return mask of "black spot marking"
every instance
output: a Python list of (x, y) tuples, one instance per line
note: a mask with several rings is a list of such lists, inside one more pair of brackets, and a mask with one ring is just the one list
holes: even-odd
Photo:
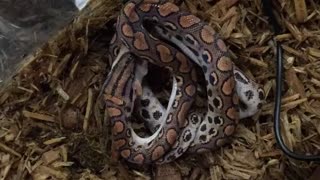
[[(209, 80), (211, 85), (216, 85), (218, 81), (218, 76), (214, 73), (213, 73), (209, 76)], [(213, 74), (215, 75), (213, 76), (212, 74)]]
[(176, 79), (177, 83), (182, 83), (183, 81), (183, 77), (179, 76), (176, 76)]
[(150, 102), (150, 100), (148, 99), (143, 99), (142, 101), (141, 99), (141, 104), (144, 108), (145, 107), (149, 106)]
[(202, 135), (198, 138), (202, 141), (205, 142), (207, 138), (206, 135)]
[(264, 99), (264, 93), (261, 91), (263, 90), (259, 91), (259, 99), (262, 100)]
[(239, 103), (240, 108), (244, 110), (247, 110), (248, 108), (248, 106), (244, 103), (241, 101)]
[(193, 45), (195, 44), (195, 42), (191, 37), (190, 39), (190, 35), (187, 35), (185, 38), (187, 42)]
[(214, 123), (219, 125), (224, 123), (222, 122), (224, 121), (222, 117), (220, 116), (216, 116), (214, 119)]
[(197, 124), (199, 121), (198, 116), (196, 115), (192, 115), (191, 120), (191, 121), (193, 124)]
[(182, 41), (183, 39), (183, 37), (179, 35), (177, 35), (175, 36), (177, 40)]
[(257, 105), (258, 109), (261, 109), (262, 107), (262, 103), (260, 103)]
[(203, 124), (200, 129), (202, 131), (206, 131), (206, 128), (207, 130), (206, 124)]
[(159, 120), (161, 118), (162, 114), (160, 111), (156, 111), (153, 113), (153, 117), (155, 120)]
[(235, 79), (236, 79), (241, 82), (245, 84), (246, 84), (250, 83), (245, 79), (244, 78), (244, 77), (237, 72), (235, 74)]
[(174, 31), (177, 29), (174, 24), (170, 23), (171, 22), (166, 22), (164, 26), (168, 29)]
[(216, 97), (216, 98), (213, 99), (213, 103), (216, 108), (219, 108), (221, 105), (221, 100), (220, 99)]
[(187, 132), (186, 130), (183, 136), (183, 141), (186, 142), (190, 141), (190, 140), (192, 136), (191, 132), (189, 131), (191, 130), (187, 130)]
[(183, 152), (183, 148), (180, 148), (177, 150), (178, 154), (182, 154)]
[[(182, 96), (182, 90), (180, 88), (178, 91), (177, 89), (176, 96)], [(177, 77), (177, 83), (178, 81), (179, 77), (178, 79)]]
[(209, 131), (209, 135), (212, 135), (216, 133), (216, 130), (213, 128), (212, 127)]
[(150, 116), (147, 110), (143, 109), (142, 108), (141, 114), (145, 119), (149, 119), (150, 117)]
[(254, 95), (252, 91), (250, 90), (249, 90), (245, 92), (245, 96), (246, 96), (248, 101), (252, 99)]
[(194, 49), (188, 46), (187, 46), (189, 50), (191, 50), (193, 54), (197, 57), (199, 56), (198, 50), (197, 52), (195, 49)]
[(202, 68), (203, 72), (205, 72), (206, 74), (207, 70), (207, 66), (203, 65)]
[(212, 117), (209, 116), (208, 119), (208, 121), (211, 125), (213, 122), (213, 121)]
[(210, 103), (208, 106), (210, 111), (213, 112), (214, 112), (214, 108)]
[(206, 54), (202, 54), (202, 57), (205, 62), (208, 63), (209, 56)]

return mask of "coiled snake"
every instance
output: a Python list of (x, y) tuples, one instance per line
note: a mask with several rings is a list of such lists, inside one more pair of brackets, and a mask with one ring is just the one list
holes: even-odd
[[(251, 116), (256, 113), (261, 106), (264, 98), (264, 91), (252, 80), (246, 77), (233, 63), (228, 55), (228, 50), (225, 44), (215, 31), (206, 23), (188, 12), (183, 11), (177, 6), (165, 0), (130, 0), (123, 8), (117, 20), (116, 28), (117, 32), (110, 43), (110, 59), (114, 62), (105, 84), (104, 95), (108, 114), (111, 120), (113, 136), (113, 148), (114, 156), (121, 156), (128, 161), (136, 164), (153, 163), (164, 163), (174, 160), (185, 152), (192, 153), (202, 153), (223, 146), (234, 132), (239, 119)], [(148, 70), (148, 63), (169, 69), (174, 78), (174, 83), (172, 93), (167, 108), (164, 108), (147, 85), (141, 83)], [(147, 138), (141, 138), (133, 131), (131, 120), (136, 100), (141, 100), (138, 110), (149, 126), (153, 134)], [(206, 82), (207, 104), (207, 109), (190, 110), (195, 101), (198, 87), (197, 80), (196, 65), (201, 67)], [(152, 118), (144, 117), (145, 112), (153, 114)], [(239, 100), (243, 103), (245, 108), (239, 108)]]

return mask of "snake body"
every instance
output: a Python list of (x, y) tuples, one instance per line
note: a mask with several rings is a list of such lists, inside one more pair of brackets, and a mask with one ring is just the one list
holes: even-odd
[[(177, 92), (173, 104), (168, 111), (165, 122), (152, 137), (145, 139), (139, 138), (129, 127), (128, 122), (131, 117), (119, 118), (119, 115), (125, 112), (123, 108), (116, 107), (111, 103), (106, 105), (110, 117), (114, 128), (114, 138), (115, 149), (120, 152), (121, 156), (131, 162), (140, 164), (153, 162), (162, 157), (172, 146), (175, 142), (180, 131), (185, 126), (186, 114), (190, 108), (194, 100), (196, 85), (195, 81), (196, 81), (195, 71), (187, 57), (185, 55), (174, 48), (168, 48), (171, 46), (155, 38), (156, 37), (147, 36), (148, 33), (141, 27), (142, 22), (137, 19), (133, 13), (137, 9), (132, 6), (132, 2), (129, 2), (123, 9), (123, 15), (120, 15), (118, 20), (117, 27), (119, 29), (113, 41), (111, 41), (111, 48), (113, 48), (112, 43), (115, 43), (115, 47), (117, 50), (119, 40), (124, 44), (125, 44), (132, 54), (139, 56), (139, 58), (155, 64), (169, 69), (175, 76), (178, 82), (177, 85)], [(109, 98), (115, 98), (123, 100), (126, 104), (130, 105), (130, 109), (132, 109), (134, 104), (134, 99), (126, 99), (126, 96), (112, 96)], [(106, 95), (110, 93), (109, 91), (105, 91)], [(155, 45), (154, 47), (148, 45), (150, 44)], [(117, 52), (111, 49), (110, 52)]]
[[(199, 128), (200, 123), (203, 122), (206, 112), (203, 106), (201, 106), (194, 104), (192, 108), (194, 110), (189, 112), (187, 118), (188, 123), (181, 133), (178, 139), (169, 152), (167, 152), (160, 163), (170, 162), (176, 159), (186, 152), (189, 153), (195, 153), (188, 149), (190, 145), (195, 146), (202, 146), (202, 143), (194, 143), (194, 137), (204, 129)], [(243, 119), (252, 115), (257, 112), (260, 108), (262, 102), (259, 99), (260, 89), (258, 84), (253, 81), (237, 68), (234, 70), (236, 93), (240, 96), (240, 101), (243, 105), (240, 108), (240, 119)], [(140, 115), (144, 120), (147, 124), (148, 129), (153, 133), (158, 129), (159, 125), (164, 118), (164, 114), (165, 109), (158, 99), (156, 97), (148, 86), (144, 84), (143, 89), (143, 93), (141, 97), (141, 102), (137, 109)], [(205, 99), (198, 97), (197, 101), (207, 101)], [(172, 99), (174, 95), (174, 91), (171, 95), (170, 99)], [(211, 135), (208, 132), (207, 136)], [(209, 124), (205, 125), (209, 127)], [(153, 115), (157, 114), (157, 116)]]
[[(106, 108), (113, 126), (113, 150), (119, 152), (121, 156), (130, 162), (139, 164), (156, 162), (160, 163), (167, 162), (180, 156), (183, 152), (200, 153), (215, 149), (224, 145), (234, 132), (239, 119), (253, 115), (260, 108), (264, 95), (263, 90), (247, 77), (236, 67), (228, 56), (227, 47), (215, 31), (207, 24), (188, 12), (182, 11), (178, 6), (163, 0), (132, 0), (125, 4), (117, 21), (117, 32), (110, 44), (111, 59), (116, 59), (107, 80), (105, 92)], [(158, 102), (146, 86), (142, 86), (142, 80), (147, 70), (145, 63), (136, 64), (132, 62), (138, 59), (169, 69), (177, 82), (166, 109)], [(146, 106), (140, 108), (141, 112), (156, 110), (158, 114), (156, 124), (155, 118), (149, 122), (153, 135), (148, 138), (139, 138), (132, 129), (130, 120), (136, 98), (141, 96), (143, 101), (155, 102), (153, 108)], [(197, 83), (196, 71), (192, 64), (196, 64), (201, 67), (206, 81), (207, 103), (207, 110), (190, 111), (196, 95)], [(246, 105), (245, 109), (239, 109), (239, 98)], [(146, 21), (150, 23), (152, 30), (148, 29)], [(125, 53), (130, 52), (130, 56)]]

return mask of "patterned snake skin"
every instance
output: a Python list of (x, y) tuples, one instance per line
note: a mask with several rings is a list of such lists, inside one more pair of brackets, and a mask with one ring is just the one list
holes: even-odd
[[(208, 25), (197, 17), (187, 12), (182, 11), (178, 6), (164, 0), (131, 0), (125, 4), (118, 18), (116, 28), (117, 32), (110, 43), (110, 58), (113, 62), (112, 68), (105, 83), (104, 95), (108, 114), (111, 120), (113, 136), (113, 148), (114, 156), (121, 156), (128, 161), (136, 164), (169, 162), (181, 156), (184, 152), (193, 153), (203, 153), (223, 146), (234, 132), (239, 119), (251, 116), (260, 109), (264, 98), (264, 91), (252, 80), (247, 77), (236, 67), (228, 56), (228, 49), (216, 32)], [(173, 76), (173, 89), (166, 109), (157, 99), (147, 84), (143, 84), (143, 79), (148, 71), (148, 63), (168, 69)], [(201, 67), (206, 83), (205, 89), (207, 96), (207, 109), (201, 108), (191, 108), (195, 102), (198, 88), (196, 66)], [(136, 102), (140, 100), (140, 105), (136, 108), (152, 133), (149, 137), (143, 138), (137, 135), (133, 129), (132, 116)], [(243, 109), (238, 105), (241, 101)]]

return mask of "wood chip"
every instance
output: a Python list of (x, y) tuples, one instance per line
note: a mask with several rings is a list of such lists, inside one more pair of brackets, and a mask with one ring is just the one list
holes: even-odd
[(60, 138), (56, 138), (50, 139), (49, 140), (42, 142), (46, 145), (49, 145), (58, 143), (67, 138), (65, 137), (58, 137)]
[(45, 162), (43, 163), (47, 165), (59, 159), (60, 157), (59, 151), (55, 150), (53, 150), (45, 152), (42, 156), (42, 161)]
[(21, 154), (17, 152), (11, 148), (4, 144), (0, 142), (0, 149), (4, 151), (14, 155), (18, 157), (21, 157)]
[(35, 119), (49, 122), (55, 122), (55, 118), (52, 116), (47, 115), (38, 113), (31, 112), (26, 110), (23, 110), (23, 115), (26, 117)]
[(305, 21), (307, 16), (308, 16), (307, 12), (307, 8), (306, 5), (305, 0), (294, 0), (295, 7), (296, 13), (296, 15), (297, 21), (301, 23)]
[[(204, 0), (189, 0), (181, 2), (181, 9), (189, 10), (207, 22), (222, 38), (229, 49), (230, 58), (249, 76), (262, 85), (266, 93), (266, 99), (261, 111), (254, 116), (240, 121), (230, 145), (203, 155), (182, 156), (168, 167), (157, 171), (142, 167), (133, 169), (115, 154), (110, 152), (112, 139), (110, 125), (101, 99), (98, 95), (110, 69), (108, 54), (108, 44), (114, 32), (113, 24), (123, 5), (121, 1), (107, 0), (90, 1), (88, 7), (77, 13), (74, 20), (64, 27), (46, 43), (32, 54), (26, 56), (14, 76), (5, 83), (1, 82), (0, 95), (0, 179), (24, 179), (28, 178), (39, 179), (153, 179), (152, 175), (157, 174), (159, 179), (197, 179), (201, 180), (214, 179), (303, 179), (310, 178), (313, 172), (317, 175), (316, 163), (295, 163), (280, 150), (274, 137), (274, 108), (276, 73), (276, 42), (280, 42), (283, 49), (284, 73), (281, 108), (281, 132), (288, 147), (298, 152), (311, 153), (318, 152), (320, 145), (320, 61), (319, 1), (293, 0), (294, 1), (278, 0), (272, 1), (276, 17), (283, 30), (276, 37), (259, 0), (240, 1), (236, 0), (218, 0), (208, 3)], [(162, 92), (165, 97), (169, 93)], [(95, 102), (102, 102), (100, 106)]]
[(172, 164), (164, 164), (162, 165), (158, 165), (155, 174), (155, 180), (163, 180), (170, 179), (181, 180), (182, 178), (180, 173), (177, 167)]

